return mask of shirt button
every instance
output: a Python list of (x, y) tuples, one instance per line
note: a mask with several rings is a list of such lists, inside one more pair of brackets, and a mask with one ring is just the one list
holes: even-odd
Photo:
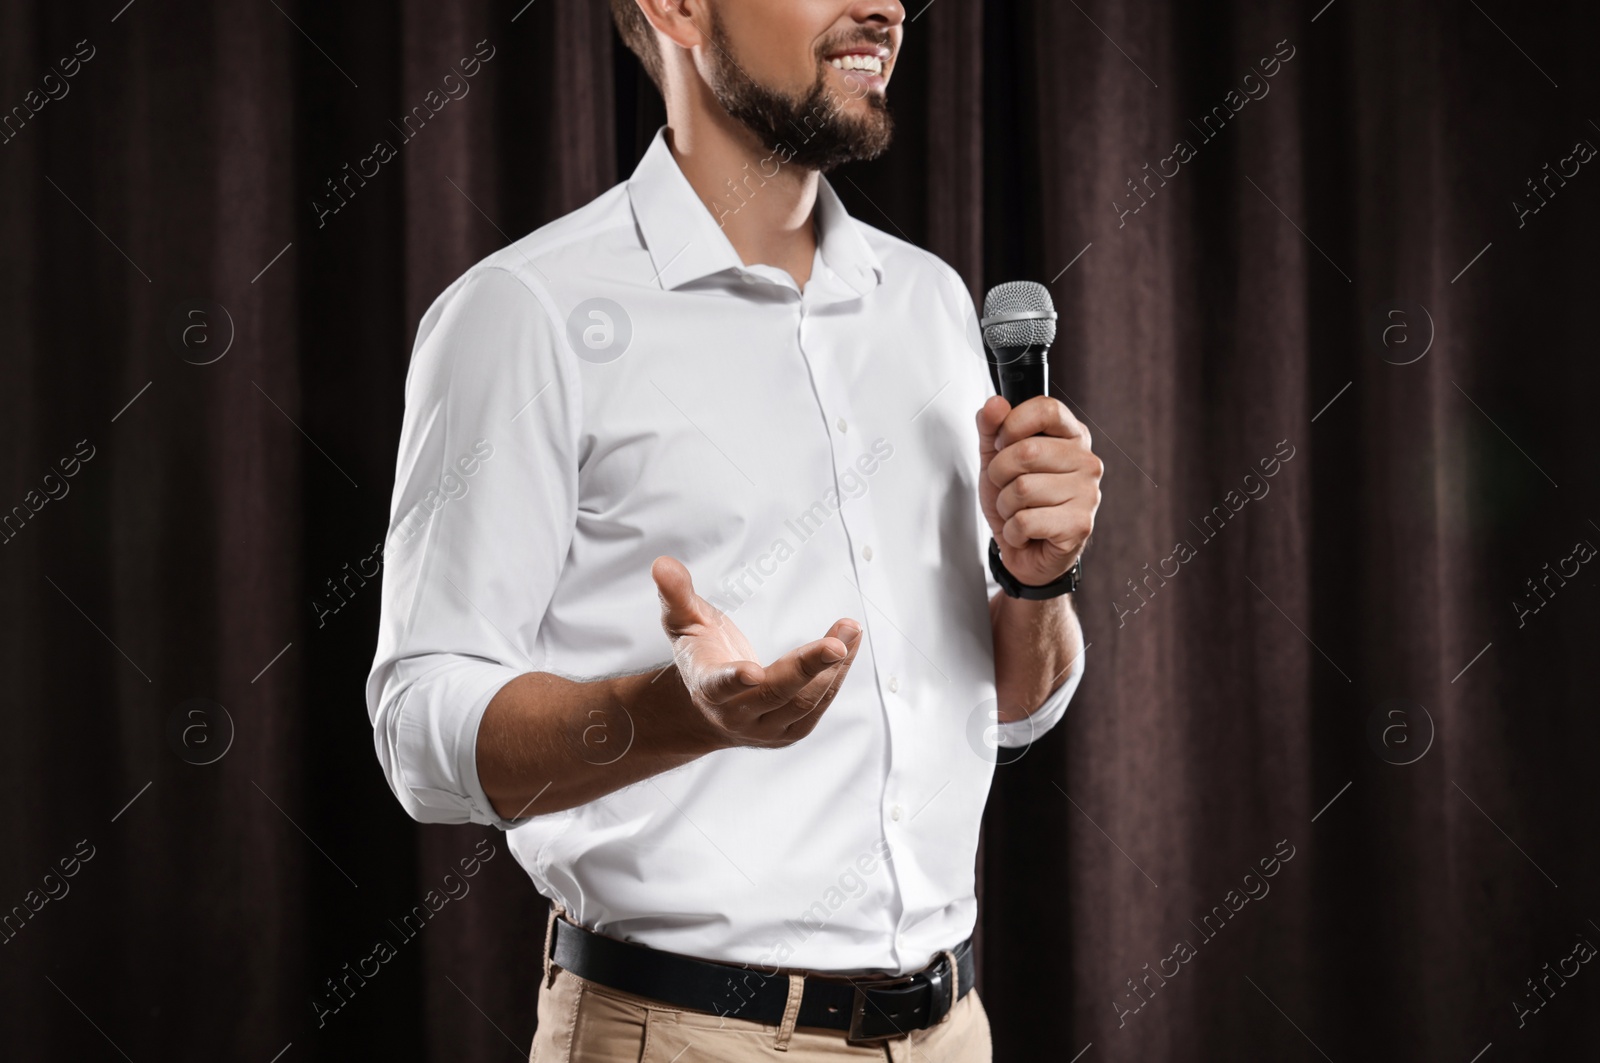
[(741, 274), (741, 278), (745, 283), (750, 284), (756, 283), (757, 279), (753, 274), (747, 273)]
[(872, 548), (868, 545), (864, 545), (861, 552), (864, 559), (868, 561), (872, 560), (873, 553)]
[(899, 821), (902, 815), (902, 809), (900, 805), (896, 804), (891, 809), (890, 815), (892, 820)]
[(846, 420), (841, 417), (836, 422), (838, 430), (842, 433), (848, 432), (848, 426)]
[(890, 692), (897, 692), (899, 688), (899, 682), (897, 677), (891, 675), (888, 680), (887, 687)]

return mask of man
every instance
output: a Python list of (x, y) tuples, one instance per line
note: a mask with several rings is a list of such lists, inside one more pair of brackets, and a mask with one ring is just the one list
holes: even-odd
[[(989, 1024), (971, 978), (975, 853), (997, 747), (1021, 748), (1059, 720), (1083, 673), (1081, 632), (1068, 594), (1099, 503), (1101, 467), (1083, 427), (1058, 400), (1041, 396), (1012, 408), (991, 386), (970, 294), (956, 271), (922, 250), (851, 218), (821, 172), (886, 150), (892, 126), (884, 95), (900, 49), (905, 11), (895, 0), (613, 0), (619, 29), (665, 96), (669, 118), (629, 181), (475, 265), (440, 296), (421, 321), (409, 373), (384, 578), (381, 635), (366, 693), (380, 759), (399, 801), (419, 822), (496, 824), (551, 906), (533, 1060), (876, 1059), (990, 1060)], [(992, 535), (1003, 568), (984, 570)]]

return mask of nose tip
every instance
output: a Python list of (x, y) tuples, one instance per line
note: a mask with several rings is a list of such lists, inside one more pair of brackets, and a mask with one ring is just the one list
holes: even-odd
[(866, 21), (876, 21), (892, 27), (901, 25), (906, 19), (905, 7), (897, 0), (872, 0), (864, 5), (865, 11), (858, 13), (858, 17)]

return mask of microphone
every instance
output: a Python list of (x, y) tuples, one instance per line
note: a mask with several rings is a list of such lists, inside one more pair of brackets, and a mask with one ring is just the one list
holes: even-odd
[(1048, 393), (1048, 351), (1056, 336), (1056, 313), (1048, 290), (1036, 281), (1014, 281), (997, 285), (988, 291), (984, 304), (984, 315), (980, 321), (983, 341), (999, 377), (1000, 393), (1014, 407), (1030, 398)]
[[(990, 362), (995, 366), (1002, 395), (1014, 408), (1027, 400), (1048, 393), (1048, 352), (1056, 337), (1056, 314), (1048, 289), (1034, 281), (1012, 281), (992, 287), (985, 298), (984, 315), (979, 322)], [(1024, 585), (1005, 567), (997, 539), (991, 536), (988, 553), (989, 571), (1007, 596), (1035, 600), (1046, 599), (1078, 591), (1082, 568), (1081, 554), (1068, 571), (1048, 584)]]

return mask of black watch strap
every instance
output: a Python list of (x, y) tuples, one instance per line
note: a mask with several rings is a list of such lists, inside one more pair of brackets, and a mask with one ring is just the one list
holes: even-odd
[(991, 536), (989, 551), (989, 564), (991, 572), (1006, 594), (1012, 597), (1030, 600), (1044, 600), (1077, 591), (1081, 572), (1082, 554), (1063, 575), (1050, 583), (1042, 585), (1028, 585), (1020, 583), (1004, 566), (997, 541)]

